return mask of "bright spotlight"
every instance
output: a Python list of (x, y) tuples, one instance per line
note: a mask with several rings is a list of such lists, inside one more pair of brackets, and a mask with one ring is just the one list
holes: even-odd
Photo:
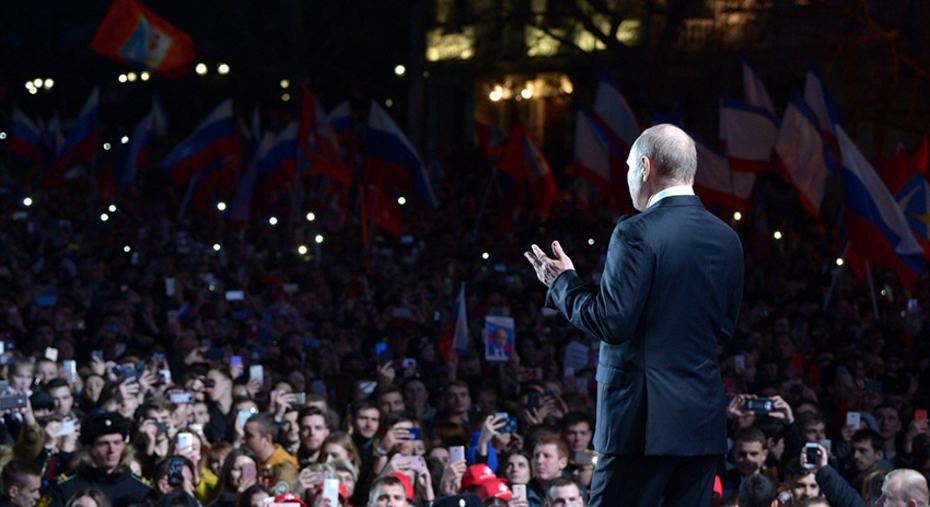
[(405, 205), (406, 203), (407, 202), (405, 197), (403, 196), (399, 196), (397, 200), (398, 204), (401, 205)]
[(277, 224), (278, 223), (278, 219), (275, 217), (273, 216), (269, 218), (269, 224), (273, 226)]
[(588, 240), (588, 244), (589, 246), (593, 246), (595, 244), (595, 240), (593, 238), (589, 238)]
[(778, 240), (782, 239), (782, 233), (779, 231), (775, 231), (773, 234), (774, 239)]
[(217, 252), (219, 252), (221, 249), (221, 245), (217, 243), (213, 245), (213, 250)]
[(127, 245), (125, 246), (124, 246), (123, 250), (125, 253), (129, 253), (131, 251), (131, 247)]
[(127, 78), (129, 82), (135, 82), (137, 79), (137, 74), (134, 72), (131, 72), (127, 73)]
[(203, 76), (204, 75), (208, 72), (208, 68), (206, 64), (204, 63), (198, 63), (195, 67), (195, 72), (199, 75)]
[(226, 208), (226, 203), (221, 201), (222, 202), (218, 202), (216, 206), (219, 211), (224, 211)]
[(304, 245), (300, 245), (298, 248), (298, 252), (300, 255), (304, 255), (308, 252), (308, 248)]
[(400, 77), (401, 76), (405, 75), (406, 69), (404, 65), (400, 65), (395, 66), (394, 71), (396, 75)]
[(316, 218), (315, 214), (312, 212), (308, 212), (306, 216), (307, 221), (313, 222)]
[(742, 215), (739, 211), (735, 211), (733, 217), (735, 221), (739, 221), (742, 219)]
[(289, 87), (290, 83), (288, 79), (283, 79), (280, 81), (280, 85), (282, 89), (285, 89)]
[(109, 204), (108, 211), (112, 213), (113, 213), (117, 211), (117, 207), (113, 204), (111, 204), (110, 206)]
[(291, 99), (289, 98), (291, 98), (289, 93), (283, 93), (281, 97), (282, 101), (287, 102)]
[(118, 77), (118, 81), (121, 83), (126, 83), (128, 79), (126, 75), (127, 74), (120, 74)]
[(121, 137), (121, 144), (127, 144), (129, 141), (129, 137), (124, 135), (124, 136)]
[(315, 242), (319, 244), (323, 242), (324, 241), (324, 237), (321, 235), (319, 234), (315, 236)]
[(109, 219), (109, 215), (106, 213), (102, 213), (100, 216), (100, 220), (104, 222), (108, 221)]
[(837, 258), (836, 261), (836, 265), (838, 266), (842, 266), (844, 265), (844, 261), (843, 258)]
[(28, 207), (32, 205), (33, 204), (33, 200), (29, 197), (25, 197), (23, 200), (23, 204)]
[(37, 88), (42, 86), (43, 85), (43, 81), (41, 78), (37, 78), (33, 80), (33, 86)]
[(7, 136), (6, 132), (0, 131), (0, 140), (4, 140), (8, 137)]
[(103, 144), (103, 149), (107, 151), (109, 151), (111, 148), (111, 144), (107, 142)]
[(46, 78), (48, 79), (45, 79), (43, 84), (45, 89), (49, 90), (50, 89), (54, 86), (54, 80), (50, 78)]
[(482, 259), (487, 260), (489, 259), (489, 254), (488, 252), (484, 252), (483, 254), (482, 252)]
[(393, 100), (389, 98), (385, 100), (385, 106), (389, 108), (393, 106)]
[(224, 63), (220, 63), (217, 68), (218, 73), (221, 75), (225, 75), (229, 73), (230, 69), (229, 65)]
[(148, 71), (143, 71), (140, 75), (141, 80), (143, 81), (147, 81), (149, 80), (151, 75), (150, 74)]

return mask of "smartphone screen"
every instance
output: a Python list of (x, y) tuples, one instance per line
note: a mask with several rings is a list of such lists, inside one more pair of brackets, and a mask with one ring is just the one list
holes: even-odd
[(248, 462), (243, 464), (241, 472), (243, 480), (243, 482), (248, 482), (256, 480), (256, 472), (257, 474), (255, 463)]
[(259, 383), (260, 386), (263, 385), (264, 378), (263, 371), (263, 365), (252, 365), (249, 370), (250, 374), (250, 379), (256, 379)]

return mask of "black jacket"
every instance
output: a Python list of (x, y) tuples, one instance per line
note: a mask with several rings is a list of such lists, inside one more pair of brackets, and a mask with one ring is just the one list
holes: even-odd
[(113, 507), (127, 507), (134, 504), (142, 504), (155, 505), (155, 496), (153, 490), (129, 470), (108, 474), (102, 469), (82, 464), (75, 473), (48, 487), (35, 507), (64, 507), (74, 494), (81, 489), (90, 488), (96, 488), (102, 490), (110, 500)]
[(706, 210), (697, 196), (681, 195), (663, 198), (640, 214), (619, 220), (611, 238), (599, 287), (587, 287), (575, 271), (564, 272), (548, 289), (547, 304), (563, 313), (571, 323), (601, 341), (596, 376), (598, 382), (597, 413), (594, 447), (601, 453), (656, 456), (695, 456), (723, 454), (727, 451), (724, 390), (716, 354), (718, 345), (728, 342), (735, 329), (743, 291), (744, 260), (740, 241), (734, 230)]

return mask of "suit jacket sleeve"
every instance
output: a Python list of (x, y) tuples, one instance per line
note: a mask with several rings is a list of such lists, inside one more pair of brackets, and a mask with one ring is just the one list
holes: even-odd
[(823, 494), (833, 507), (868, 507), (863, 499), (835, 469), (828, 465), (817, 471), (815, 478), (817, 483), (820, 487)]
[(547, 294), (547, 304), (563, 313), (574, 326), (607, 343), (618, 344), (627, 341), (632, 337), (650, 291), (655, 258), (643, 236), (642, 222), (621, 220), (613, 232), (608, 251), (604, 269), (598, 289), (587, 287), (575, 271), (566, 271), (553, 282)]

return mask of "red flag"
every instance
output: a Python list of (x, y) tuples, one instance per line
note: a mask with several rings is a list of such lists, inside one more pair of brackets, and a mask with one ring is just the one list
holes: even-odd
[(522, 121), (518, 119), (514, 125), (513, 129), (504, 148), (499, 164), (501, 170), (517, 179), (530, 183), (535, 214), (543, 218), (548, 217), (551, 206), (557, 199), (557, 189), (553, 175), (548, 163), (529, 135)]
[(341, 158), (340, 150), (335, 133), (326, 114), (318, 100), (308, 88), (304, 87), (301, 119), (297, 136), (299, 152), (298, 170), (302, 177), (326, 175), (344, 185), (351, 185), (352, 177)]
[(367, 200), (365, 208), (369, 215), (365, 218), (395, 237), (399, 237), (403, 235), (403, 221), (400, 208), (396, 201), (393, 200), (390, 194), (382, 191), (376, 186), (370, 185), (367, 194)]
[(90, 44), (92, 49), (107, 57), (130, 66), (146, 68), (158, 74), (173, 77), (182, 76), (186, 71), (186, 66), (194, 60), (194, 45), (189, 35), (150, 11), (139, 0), (115, 0), (97, 30)]

